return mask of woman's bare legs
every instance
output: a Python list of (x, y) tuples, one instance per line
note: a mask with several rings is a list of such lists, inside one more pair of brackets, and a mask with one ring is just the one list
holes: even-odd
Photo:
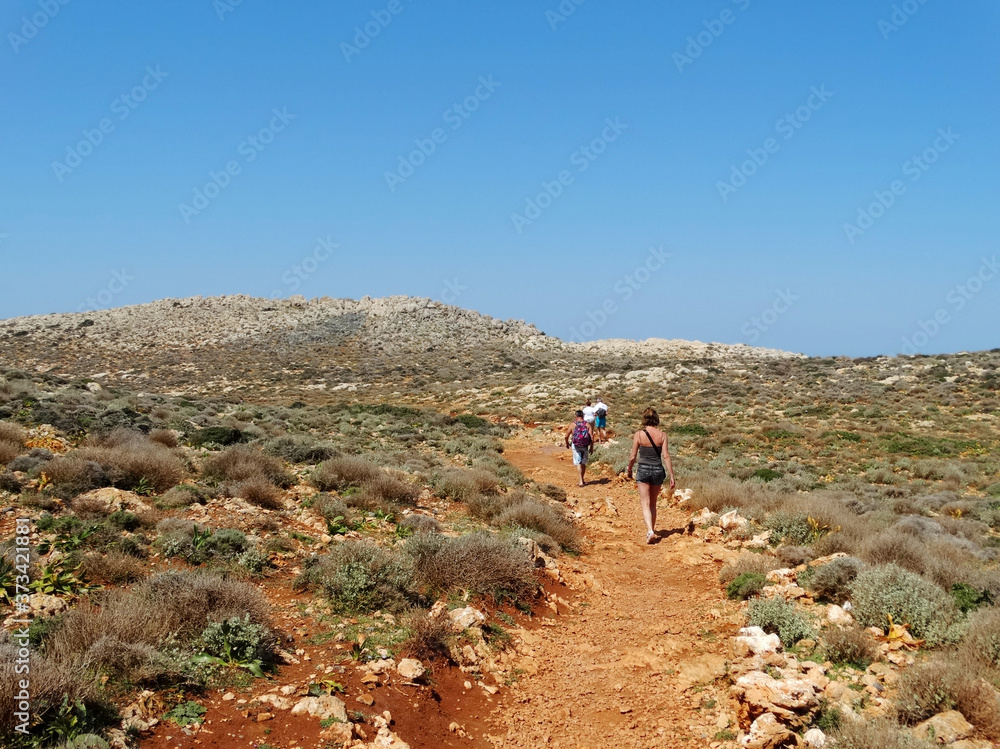
[(661, 489), (661, 485), (652, 485), (647, 483), (637, 482), (637, 486), (640, 499), (640, 505), (645, 522), (647, 526), (647, 537), (651, 535), (655, 535), (655, 528), (657, 512), (657, 499)]

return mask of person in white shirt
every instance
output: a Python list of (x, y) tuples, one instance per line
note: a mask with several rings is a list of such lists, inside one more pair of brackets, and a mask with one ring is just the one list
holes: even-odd
[(607, 424), (607, 415), (608, 407), (600, 397), (594, 407), (594, 425), (598, 442), (607, 442), (606, 430)]
[(592, 427), (594, 426), (596, 409), (592, 404), (591, 400), (588, 399), (584, 408), (582, 409), (585, 422)]

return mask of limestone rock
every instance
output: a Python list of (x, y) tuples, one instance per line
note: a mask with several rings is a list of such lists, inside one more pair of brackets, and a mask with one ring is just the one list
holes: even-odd
[(293, 706), (292, 701), (286, 696), (281, 696), (273, 694), (265, 694), (256, 698), (259, 703), (270, 705), (278, 710), (290, 710)]
[(460, 632), (471, 627), (481, 625), (486, 622), (486, 616), (480, 611), (470, 606), (460, 609), (455, 609), (448, 612), (448, 615), (451, 620), (453, 630)]
[(55, 596), (40, 593), (30, 595), (28, 600), (30, 609), (35, 616), (45, 617), (54, 616), (63, 612), (68, 609), (68, 604), (62, 599)]
[(342, 722), (348, 722), (348, 718), (345, 703), (337, 697), (330, 695), (322, 695), (318, 697), (304, 697), (291, 708), (291, 715), (298, 715), (306, 714), (324, 720), (332, 718)]
[(940, 713), (914, 727), (913, 733), (917, 738), (930, 739), (942, 744), (953, 744), (958, 741), (971, 737), (974, 728), (959, 711), (952, 710)]
[(738, 677), (730, 691), (740, 704), (739, 710), (742, 724), (746, 725), (764, 713), (773, 713), (784, 721), (790, 723), (800, 723), (802, 718), (819, 706), (818, 691), (814, 685), (805, 679), (795, 678), (776, 679), (766, 673), (759, 671), (753, 671)]
[(789, 568), (774, 569), (766, 574), (766, 581), (774, 585), (790, 585), (796, 583), (796, 574), (794, 570)]
[(417, 682), (421, 680), (427, 672), (426, 668), (419, 660), (410, 658), (403, 658), (397, 666), (397, 673), (403, 678), (411, 682)]
[(827, 745), (827, 738), (824, 732), (818, 728), (812, 728), (805, 732), (803, 736), (803, 741), (806, 747), (810, 747), (810, 749), (821, 749)]
[(853, 616), (838, 605), (830, 605), (827, 609), (826, 616), (827, 620), (835, 624), (844, 625), (848, 625), (854, 622)]
[(741, 743), (747, 749), (777, 749), (781, 747), (796, 746), (795, 734), (779, 722), (775, 715), (769, 713), (765, 713), (753, 721), (749, 732), (743, 739)]
[(74, 503), (84, 501), (91, 503), (100, 503), (109, 512), (122, 508), (134, 512), (152, 510), (151, 506), (145, 502), (135, 493), (111, 487), (104, 487), (83, 494), (74, 499)]
[(758, 627), (741, 628), (738, 636), (734, 638), (734, 648), (737, 656), (760, 655), (768, 653), (775, 653), (781, 650), (780, 638), (775, 634), (765, 634), (763, 630)]
[(724, 531), (732, 531), (741, 529), (745, 527), (749, 524), (748, 520), (740, 515), (738, 510), (733, 510), (724, 514), (719, 517), (719, 526)]

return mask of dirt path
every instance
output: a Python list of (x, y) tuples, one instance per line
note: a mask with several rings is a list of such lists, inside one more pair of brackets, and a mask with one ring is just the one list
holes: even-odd
[(689, 513), (667, 508), (662, 499), (657, 527), (664, 536), (659, 543), (648, 547), (634, 486), (606, 475), (588, 476), (589, 485), (578, 489), (569, 451), (556, 447), (551, 439), (522, 438), (510, 443), (504, 455), (532, 479), (562, 486), (590, 544), (586, 554), (575, 559), (564, 554), (558, 561), (572, 591), (554, 624), (520, 634), (523, 676), (494, 718), (491, 737), (496, 748), (531, 747), (718, 747), (732, 743), (724, 688), (711, 683), (724, 673), (728, 636), (735, 633), (739, 619), (735, 606), (724, 600), (716, 576), (727, 551), (682, 533)]

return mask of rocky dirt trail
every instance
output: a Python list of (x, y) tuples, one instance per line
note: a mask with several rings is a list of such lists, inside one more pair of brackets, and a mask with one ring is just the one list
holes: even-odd
[(570, 589), (559, 594), (568, 606), (556, 604), (561, 616), (545, 619), (537, 630), (517, 632), (523, 675), (494, 716), (490, 739), (497, 748), (532, 747), (718, 747), (730, 744), (739, 728), (730, 724), (733, 712), (726, 695), (712, 683), (725, 673), (730, 639), (743, 621), (735, 605), (725, 601), (718, 583), (718, 568), (731, 556), (725, 548), (684, 533), (689, 514), (660, 501), (660, 542), (648, 547), (634, 484), (612, 476), (588, 474), (588, 486), (578, 488), (569, 451), (554, 445), (551, 435), (545, 439), (525, 437), (509, 443), (504, 455), (531, 478), (567, 488), (567, 505), (574, 511), (589, 543), (584, 555), (575, 559), (565, 555), (559, 559), (560, 571)]

